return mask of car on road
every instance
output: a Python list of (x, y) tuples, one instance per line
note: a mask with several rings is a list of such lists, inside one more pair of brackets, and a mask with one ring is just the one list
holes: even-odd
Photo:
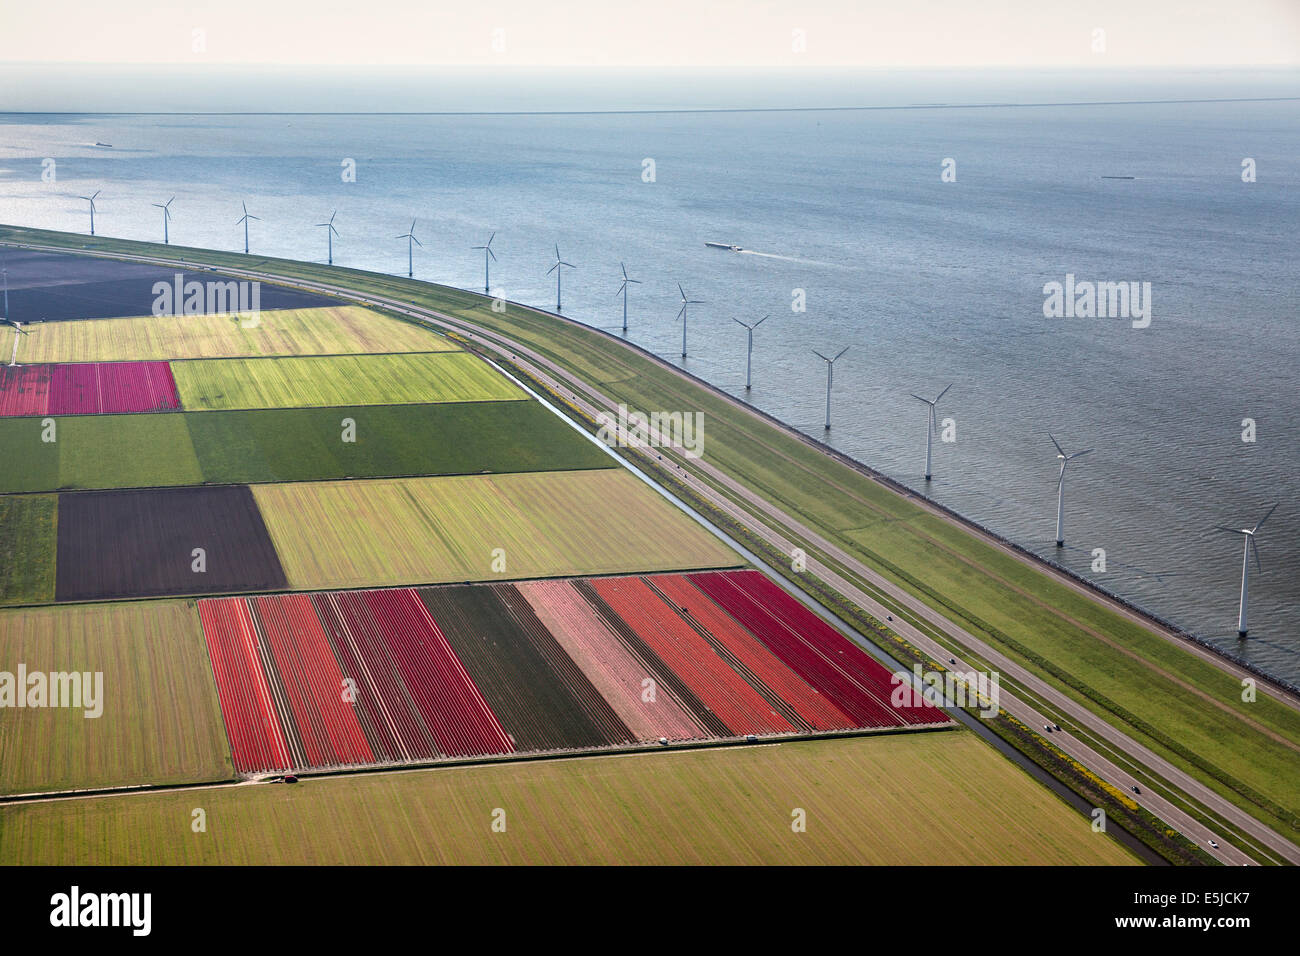
[(1217, 849), (1219, 848), (1219, 844), (1215, 840), (1211, 839), (1207, 841), (1210, 847)]
[(1135, 786), (1131, 786), (1131, 789), (1134, 794), (1141, 794), (1141, 790), (1138, 786), (1134, 785)]

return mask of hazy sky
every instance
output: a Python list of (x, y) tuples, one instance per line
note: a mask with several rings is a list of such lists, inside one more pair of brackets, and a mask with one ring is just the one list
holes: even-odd
[[(1300, 0), (800, 0), (230, 0), (166, 3), (155, 0), (0, 0), (4, 5), (0, 38), (0, 62), (312, 64), (363, 65), (719, 66), (748, 67), (793, 66), (1101, 66), (1300, 65)], [(1093, 52), (1095, 29), (1104, 30), (1104, 52)], [(796, 31), (804, 31), (805, 51), (796, 53)]]

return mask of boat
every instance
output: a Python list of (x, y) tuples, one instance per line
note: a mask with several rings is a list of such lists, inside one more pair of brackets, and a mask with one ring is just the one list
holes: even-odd
[(97, 141), (94, 145), (97, 147), (112, 148), (112, 144), (109, 144)]
[(723, 249), (735, 252), (743, 251), (741, 246), (733, 244), (709, 241), (705, 241), (706, 247)]
[(1101, 178), (1111, 180), (1135, 180), (1135, 176), (1129, 175), (1102, 175)]

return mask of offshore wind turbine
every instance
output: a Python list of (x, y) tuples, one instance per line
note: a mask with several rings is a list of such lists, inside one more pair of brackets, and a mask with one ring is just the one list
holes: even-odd
[(241, 223), (244, 225), (245, 239), (245, 246), (244, 253), (249, 254), (249, 244), (248, 221), (253, 220), (260, 221), (260, 217), (254, 216), (248, 213), (245, 202), (241, 201), (243, 207), (244, 215), (237, 221), (237, 225)]
[(556, 272), (557, 288), (557, 305), (556, 310), (557, 314), (562, 313), (561, 298), (561, 281), (562, 267), (576, 268), (571, 264), (561, 259), (558, 248), (558, 244), (556, 244), (555, 249), (556, 262), (547, 272), (548, 276), (551, 272)]
[(1058, 442), (1049, 434), (1049, 438), (1058, 451), (1057, 457), (1061, 462), (1060, 471), (1058, 479), (1058, 506), (1056, 540), (1057, 548), (1064, 546), (1063, 529), (1063, 486), (1065, 470), (1069, 462), (1090, 452), (1094, 449), (1087, 449), (1068, 456)]
[(494, 230), (486, 244), (472, 247), (472, 249), (477, 250), (482, 249), (484, 252), (485, 276), (484, 289), (484, 294), (490, 294), (490, 281), (489, 258), (494, 262), (497, 258), (491, 248), (491, 243), (496, 235)]
[(826, 414), (824, 430), (831, 431), (831, 392), (833, 377), (833, 365), (850, 348), (846, 346), (831, 359), (816, 350), (811, 350), (827, 364)]
[(396, 238), (404, 238), (408, 239), (408, 277), (413, 277), (413, 251), (414, 245), (422, 245), (414, 235), (414, 229), (417, 219), (413, 219), (410, 229), (407, 234), (397, 236)]
[(1248, 602), (1248, 580), (1249, 558), (1253, 550), (1258, 571), (1262, 569), (1255, 540), (1255, 534), (1277, 507), (1276, 502), (1252, 529), (1235, 529), (1222, 526), (1215, 526), (1216, 530), (1243, 535), (1243, 559), (1240, 595), (1238, 633), (1240, 637), (1246, 637), (1248, 633), (1247, 608)]
[(626, 271), (625, 265), (620, 261), (620, 265), (623, 275), (623, 281), (616, 295), (621, 293), (623, 297), (623, 322), (622, 331), (625, 335), (628, 330), (628, 289), (630, 284), (641, 284), (639, 280), (630, 279)]
[(766, 314), (764, 317), (751, 325), (733, 317), (733, 320), (743, 327), (747, 329), (748, 342), (747, 349), (746, 376), (746, 383), (745, 387), (747, 391), (751, 389), (751, 371), (752, 357), (753, 331), (771, 316)]
[(95, 202), (95, 198), (99, 195), (102, 190), (96, 190), (92, 195), (79, 197), (89, 203), (90, 217), (90, 235), (95, 236), (94, 218), (96, 209)]
[(173, 196), (164, 204), (153, 203), (153, 206), (163, 210), (164, 220), (164, 244), (169, 244), (169, 235), (168, 224), (171, 217), (169, 207), (175, 197)]
[(950, 388), (951, 384), (941, 391), (935, 400), (931, 401), (913, 393), (910, 395), (928, 406), (926, 460), (924, 477), (927, 482), (932, 479), (932, 442), (936, 419), (936, 409), (937, 403)]
[(689, 300), (679, 282), (678, 286), (682, 304), (677, 317), (682, 323), (682, 349), (681, 358), (687, 358), (686, 315), (688, 305), (693, 304), (703, 304), (703, 300)]
[(323, 223), (317, 224), (318, 227), (324, 227), (327, 229), (328, 247), (328, 260), (327, 264), (332, 265), (332, 240), (333, 236), (338, 234), (336, 228), (332, 225), (336, 214), (335, 210), (328, 221)]

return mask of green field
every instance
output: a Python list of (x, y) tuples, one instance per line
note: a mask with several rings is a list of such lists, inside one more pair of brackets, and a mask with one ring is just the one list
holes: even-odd
[(23, 364), (268, 356), (273, 355), (323, 355), (380, 352), (426, 352), (456, 349), (450, 341), (432, 331), (359, 307), (332, 307), (261, 312), (256, 325), (229, 315), (152, 316), (40, 323), (29, 326), (30, 335), (22, 336), (17, 359)]
[(154, 601), (148, 602), (0, 610), (0, 670), (15, 674), (22, 663), (28, 672), (102, 672), (102, 715), (87, 719), (84, 709), (57, 707), (6, 709), (0, 723), (0, 794), (55, 790), (232, 779), (232, 764), (204, 639), (193, 601)]
[[(742, 560), (703, 528), (621, 468), (584, 471), (460, 477), (254, 485), (253, 492), (289, 582), (297, 590), (734, 566)], [(494, 550), (504, 550), (505, 569), (493, 569)]]
[(182, 404), (187, 411), (411, 403), (498, 401), (526, 398), (523, 392), (479, 358), (462, 352), (325, 357), (299, 357), (175, 362), (172, 367)]
[(55, 591), (55, 558), (57, 534), (57, 496), (51, 495), (0, 496), (0, 604), (39, 603), (53, 600)]
[[(458, 404), (408, 405), (195, 413), (186, 417), (205, 481), (217, 483), (236, 483), (430, 475), (444, 475), (603, 468), (615, 465), (615, 461), (533, 400)], [(355, 442), (343, 442), (345, 418), (355, 423)]]
[[(955, 731), (537, 762), (305, 780), (297, 785), (263, 785), (0, 806), (0, 864), (142, 864), (586, 864), (1121, 865), (1137, 863), (1133, 856), (968, 732)], [(191, 832), (191, 811), (198, 806), (206, 811), (207, 833)], [(806, 812), (806, 832), (796, 833), (791, 826), (796, 807)], [(505, 812), (505, 833), (490, 829), (497, 808)]]
[[(615, 462), (544, 407), (532, 400), (454, 404), (373, 406), (63, 417), (56, 420), (56, 442), (43, 442), (40, 418), (0, 418), (0, 445), (14, 453), (0, 459), (0, 493), (188, 485), (202, 482), (229, 483), (606, 468)], [(344, 419), (353, 421), (355, 442), (344, 442)]]
[(6, 450), (0, 458), (0, 493), (195, 484), (203, 480), (183, 414), (163, 413), (158, 414), (69, 416), (55, 419), (54, 442), (44, 442), (47, 432), (39, 418), (0, 418), (0, 447)]

